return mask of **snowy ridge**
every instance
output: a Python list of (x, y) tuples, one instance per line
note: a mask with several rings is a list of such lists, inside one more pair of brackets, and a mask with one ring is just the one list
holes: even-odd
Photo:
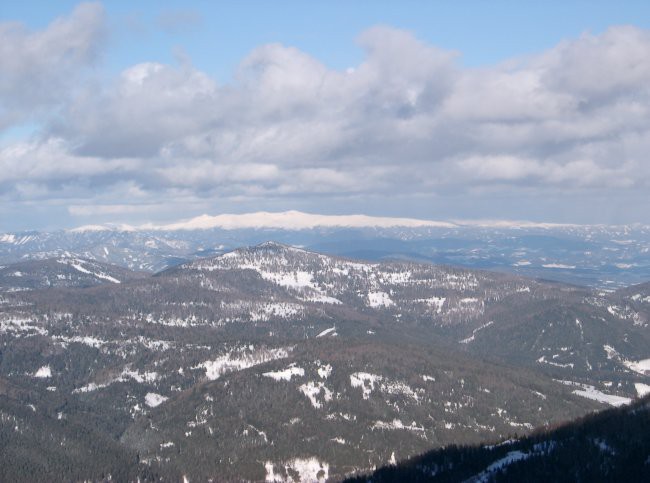
[[(201, 215), (187, 220), (166, 224), (147, 223), (137, 226), (115, 223), (100, 225), (86, 225), (69, 230), (76, 233), (108, 231), (168, 231), (222, 229), (226, 230), (249, 229), (261, 229), (304, 230), (322, 228), (450, 228), (466, 227), (516, 229), (572, 229), (590, 227), (601, 228), (606, 225), (583, 225), (579, 224), (535, 222), (522, 220), (460, 220), (444, 221), (412, 218), (372, 216), (360, 214), (346, 215), (328, 215), (309, 213), (293, 210), (281, 212), (258, 212), (238, 214)], [(2, 237), (7, 235), (0, 235), (0, 241), (4, 241)]]
[[(171, 231), (184, 230), (202, 230), (218, 228), (226, 230), (247, 229), (270, 229), (301, 230), (319, 228), (366, 228), (421, 227), (453, 228), (457, 224), (446, 222), (407, 218), (378, 217), (358, 214), (354, 215), (320, 215), (291, 210), (283, 212), (257, 212), (245, 214), (224, 214), (212, 216), (206, 214), (184, 221), (168, 224), (147, 224), (136, 227), (121, 226), (122, 229), (127, 228), (141, 230)], [(80, 227), (75, 230), (98, 231), (102, 226), (92, 225), (85, 227)]]
[[(198, 260), (182, 265), (178, 269), (205, 272), (228, 270), (253, 270), (264, 280), (270, 282), (287, 291), (290, 296), (301, 302), (334, 305), (350, 304), (379, 311), (389, 310), (399, 319), (401, 310), (409, 311), (416, 304), (427, 308), (428, 315), (445, 320), (474, 318), (485, 312), (485, 295), (476, 292), (486, 275), (428, 265), (396, 262), (390, 263), (359, 262), (312, 252), (304, 249), (269, 241), (258, 245), (237, 249), (212, 258)], [(253, 321), (266, 320), (270, 317), (281, 318), (296, 317), (304, 313), (295, 305), (292, 311), (287, 304), (286, 310), (265, 310), (261, 306), (250, 316)], [(469, 295), (475, 293), (482, 297), (449, 297), (437, 295), (451, 290), (458, 291)], [(429, 296), (413, 298), (414, 293)], [(514, 293), (516, 285), (506, 289)]]

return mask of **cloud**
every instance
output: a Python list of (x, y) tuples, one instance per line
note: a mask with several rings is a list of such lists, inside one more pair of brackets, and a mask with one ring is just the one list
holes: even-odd
[(459, 161), (458, 165), (468, 178), (476, 182), (505, 182), (522, 181), (532, 184), (544, 183), (551, 184), (562, 184), (575, 188), (587, 186), (598, 187), (625, 188), (633, 186), (635, 182), (634, 178), (629, 174), (635, 171), (627, 164), (614, 169), (605, 168), (588, 159), (576, 159), (563, 164), (551, 161), (541, 162), (533, 159), (519, 158), (512, 156), (476, 156)]
[(109, 205), (68, 205), (68, 211), (71, 215), (84, 217), (93, 216), (100, 216), (107, 215), (111, 216), (138, 213), (149, 213), (158, 209), (160, 209), (159, 205), (153, 204), (140, 204), (134, 205), (113, 204)]
[(67, 17), (58, 18), (42, 31), (30, 32), (24, 25), (13, 22), (0, 22), (0, 108), (0, 130), (16, 122), (22, 122), (36, 113), (43, 113), (42, 109), (58, 105), (64, 102), (70, 90), (75, 88), (81, 72), (95, 62), (102, 52), (106, 31), (104, 10), (99, 3), (85, 3), (80, 5)]
[[(237, 67), (233, 82), (222, 85), (186, 60), (177, 65), (145, 62), (125, 68), (119, 76), (91, 89), (77, 86), (74, 96), (66, 97), (56, 121), (49, 120), (44, 138), (0, 150), (0, 185), (5, 199), (26, 200), (29, 185), (52, 190), (61, 198), (63, 185), (76, 200), (86, 195), (99, 206), (129, 206), (183, 198), (192, 206), (220, 206), (234, 201), (294, 208), (316, 204), (364, 211), (363, 200), (390, 198), (409, 208), (449, 210), (447, 217), (508, 217), (504, 207), (520, 218), (528, 205), (538, 215), (546, 198), (556, 198), (549, 211), (566, 198), (567, 212), (579, 217), (589, 209), (588, 197), (625, 198), (633, 206), (643, 205), (650, 182), (650, 33), (634, 27), (613, 27), (599, 35), (586, 34), (561, 43), (540, 54), (480, 68), (463, 68), (457, 61), (459, 54), (426, 44), (407, 32), (380, 25), (361, 33), (358, 40), (366, 55), (360, 64), (344, 71), (332, 69), (299, 49), (279, 44), (262, 45), (249, 53)], [(89, 18), (101, 18), (101, 10), (92, 5), (81, 8)], [(93, 49), (77, 54), (81, 66), (95, 57)], [(374, 209), (396, 210), (395, 205), (379, 201)], [(639, 207), (628, 216), (648, 219)], [(90, 188), (108, 193), (99, 201)], [(79, 9), (64, 22), (73, 23)], [(517, 208), (503, 199), (519, 200)], [(23, 192), (11, 184), (21, 180)], [(91, 212), (74, 208), (72, 214)]]
[(213, 109), (219, 95), (215, 82), (206, 75), (189, 66), (174, 67), (151, 62), (136, 65), (124, 70), (116, 81), (102, 90), (90, 89), (77, 95), (67, 107), (64, 117), (51, 127), (51, 134), (71, 140), (77, 154), (111, 158), (117, 156), (131, 156), (148, 157), (158, 155), (163, 147), (173, 141), (203, 130), (214, 120)]
[(539, 57), (533, 65), (542, 71), (544, 80), (550, 87), (577, 96), (586, 106), (595, 105), (609, 97), (617, 98), (632, 95), (644, 84), (650, 82), (650, 32), (631, 26), (619, 26), (608, 29), (603, 35), (584, 34), (576, 40), (563, 42)]

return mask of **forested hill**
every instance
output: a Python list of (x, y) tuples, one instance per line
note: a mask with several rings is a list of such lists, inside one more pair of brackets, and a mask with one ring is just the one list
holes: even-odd
[(628, 406), (606, 410), (552, 430), (542, 431), (521, 439), (506, 441), (496, 445), (459, 447), (454, 446), (430, 452), (395, 465), (384, 467), (367, 476), (348, 480), (350, 482), (370, 481), (374, 483), (406, 481), (419, 482), (519, 482), (580, 481), (645, 482), (650, 481), (650, 395)]

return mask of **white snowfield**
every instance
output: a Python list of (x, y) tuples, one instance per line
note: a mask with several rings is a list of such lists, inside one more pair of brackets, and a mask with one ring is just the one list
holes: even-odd
[(640, 374), (645, 375), (650, 374), (650, 358), (638, 361), (625, 361), (624, 364), (630, 369)]
[(650, 385), (642, 383), (636, 383), (634, 384), (638, 397), (642, 397), (648, 394), (650, 394)]
[[(309, 458), (296, 458), (283, 463), (275, 463), (268, 461), (264, 464), (266, 472), (265, 481), (271, 483), (296, 483), (300, 482), (319, 483), (324, 483), (328, 480), (329, 474), (329, 464), (321, 461), (314, 456)], [(298, 479), (294, 480), (291, 474), (298, 473)], [(288, 477), (282, 476), (281, 469), (287, 473)]]
[(262, 348), (257, 350), (251, 350), (233, 350), (213, 360), (206, 361), (192, 368), (195, 369), (204, 368), (208, 380), (215, 380), (225, 374), (238, 371), (274, 360), (285, 358), (289, 356), (290, 348), (280, 348), (266, 349)]
[(628, 404), (632, 401), (630, 398), (603, 393), (591, 385), (571, 381), (559, 380), (557, 381), (565, 385), (578, 387), (580, 389), (572, 390), (573, 393), (582, 397), (617, 407)]
[(318, 215), (292, 210), (283, 212), (257, 212), (245, 214), (223, 214), (214, 216), (202, 215), (186, 221), (164, 225), (145, 224), (136, 229), (143, 230), (159, 230), (164, 231), (187, 230), (197, 230), (218, 228), (226, 230), (247, 229), (270, 229), (301, 230), (319, 228), (329, 228), (333, 227), (350, 228), (434, 227), (443, 228), (450, 228), (458, 226), (454, 223), (407, 218), (376, 217), (364, 215)]
[[(556, 229), (587, 228), (591, 227), (598, 228), (598, 225), (589, 225), (545, 223), (517, 220), (458, 220), (442, 221), (395, 217), (381, 217), (358, 214), (352, 215), (324, 215), (291, 210), (282, 212), (258, 212), (239, 214), (201, 215), (190, 219), (168, 224), (157, 224), (149, 223), (137, 226), (123, 224), (85, 225), (68, 231), (75, 233), (110, 231), (132, 232), (137, 231), (165, 231), (222, 229), (226, 230), (249, 229), (272, 229), (298, 231), (320, 228), (449, 228), (470, 227), (520, 229), (525, 228)], [(13, 234), (0, 234), (0, 242), (15, 244), (24, 244), (31, 240), (32, 236), (17, 237)]]
[(150, 407), (156, 407), (165, 402), (168, 398), (159, 394), (150, 392), (145, 395), (145, 404)]
[(320, 378), (325, 379), (329, 378), (332, 372), (332, 366), (329, 364), (321, 365), (319, 361), (317, 361), (318, 366), (317, 372)]
[(296, 289), (301, 288), (317, 288), (314, 284), (312, 278), (312, 274), (308, 272), (298, 270), (287, 273), (285, 272), (274, 272), (259, 270), (258, 267), (251, 267), (257, 269), (261, 276), (265, 279), (284, 287)]
[(263, 376), (271, 378), (277, 381), (283, 380), (287, 381), (291, 380), (293, 376), (303, 377), (305, 373), (305, 370), (292, 364), (292, 365), (281, 371), (275, 371), (267, 372), (263, 373)]
[(50, 366), (49, 365), (47, 366), (43, 366), (41, 367), (35, 372), (33, 377), (38, 378), (50, 378), (52, 375)]

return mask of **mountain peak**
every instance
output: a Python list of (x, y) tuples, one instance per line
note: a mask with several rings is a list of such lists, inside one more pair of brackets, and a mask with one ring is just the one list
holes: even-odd
[(284, 249), (293, 248), (289, 245), (283, 244), (272, 240), (268, 240), (268, 241), (263, 242), (255, 246), (255, 248), (280, 249)]
[[(273, 240), (269, 240), (258, 244), (240, 248), (216, 257), (217, 260), (222, 259), (248, 258), (252, 256), (256, 258), (260, 257), (283, 258), (290, 257), (293, 255), (308, 255), (312, 253), (302, 248), (282, 243)], [(323, 255), (313, 253), (315, 256), (322, 257)]]

